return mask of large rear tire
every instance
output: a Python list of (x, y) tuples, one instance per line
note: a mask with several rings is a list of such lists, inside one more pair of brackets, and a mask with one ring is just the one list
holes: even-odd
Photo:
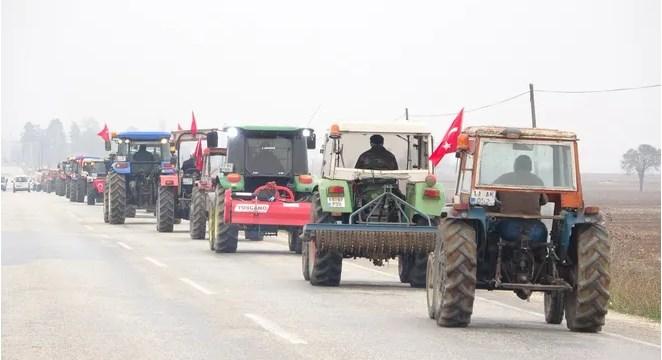
[(429, 254), (427, 263), (426, 288), (426, 295), (428, 314), (431, 319), (436, 319), (436, 315), (439, 307), (440, 295), (440, 278), (438, 275), (438, 269), (439, 267), (436, 258), (440, 253), (437, 252)]
[(422, 253), (415, 253), (412, 257), (413, 261), (411, 265), (409, 276), (409, 283), (411, 287), (416, 288), (421, 288), (425, 287), (426, 283), (427, 265), (428, 258), (428, 254)]
[(204, 193), (200, 191), (198, 187), (193, 187), (191, 198), (190, 213), (189, 219), (190, 235), (191, 239), (205, 239), (206, 223), (207, 218), (206, 214)]
[(610, 262), (610, 246), (608, 232), (604, 226), (595, 224), (576, 226), (576, 235), (570, 253), (575, 259), (575, 265), (570, 275), (574, 288), (565, 294), (565, 313), (567, 326), (571, 331), (584, 332), (599, 332), (604, 324), (610, 295), (608, 290), (610, 282), (609, 268)]
[(87, 197), (87, 205), (95, 205), (96, 202), (97, 192), (93, 184), (90, 184), (89, 188), (88, 186)]
[(69, 187), (69, 195), (68, 197), (70, 202), (74, 202), (76, 201), (78, 196), (77, 191), (78, 190), (77, 181), (71, 180), (70, 179), (68, 189)]
[[(317, 249), (315, 241), (307, 241), (307, 259), (303, 260), (306, 264), (308, 268), (310, 283), (315, 286), (338, 286), (341, 280), (342, 266), (342, 254), (335, 251), (322, 251)], [(322, 208), (320, 196), (318, 192), (314, 192), (312, 196), (313, 212), (313, 223), (329, 223), (332, 219), (330, 214), (324, 212)]]
[(157, 221), (156, 228), (158, 232), (172, 232), (174, 228), (175, 192), (175, 187), (167, 187), (159, 186), (158, 191), (156, 212), (157, 210)]
[(399, 278), (401, 283), (408, 283), (410, 274), (412, 259), (412, 255), (398, 255), (397, 259), (398, 261), (398, 270)]
[(217, 253), (235, 253), (237, 249), (238, 237), (238, 229), (237, 225), (225, 223), (225, 189), (219, 186), (216, 190), (215, 209), (215, 237), (213, 247)]
[(86, 180), (85, 178), (81, 178), (76, 181), (76, 202), (77, 202), (81, 203), (85, 201), (86, 191)]
[(435, 311), (434, 315), (439, 326), (448, 327), (466, 327), (470, 322), (475, 294), (476, 278), (476, 231), (471, 225), (464, 221), (456, 219), (444, 219), (441, 225), (441, 237), (443, 241), (437, 261), (439, 268), (436, 277), (440, 280), (438, 294), (439, 298), (438, 307)]
[(128, 203), (125, 209), (125, 217), (128, 218), (135, 218), (136, 214), (136, 209), (137, 209), (136, 205), (128, 205)]
[(107, 182), (104, 184), (103, 199), (103, 215), (104, 221), (105, 223), (109, 223), (109, 197), (108, 192), (109, 186)]
[(292, 229), (288, 231), (288, 244), (289, 250), (296, 253), (297, 254), (302, 254), (302, 247), (301, 230), (299, 229)]
[(108, 188), (108, 200), (109, 222), (111, 224), (125, 224), (126, 200), (126, 182), (124, 176), (114, 173), (110, 173), (107, 178)]

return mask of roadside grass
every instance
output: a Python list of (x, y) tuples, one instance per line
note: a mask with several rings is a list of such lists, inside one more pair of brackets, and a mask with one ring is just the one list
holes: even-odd
[(654, 269), (642, 270), (634, 270), (632, 264), (621, 264), (617, 263), (612, 265), (611, 271), (610, 302), (610, 308), (619, 312), (641, 316), (658, 321), (660, 321), (660, 273)]

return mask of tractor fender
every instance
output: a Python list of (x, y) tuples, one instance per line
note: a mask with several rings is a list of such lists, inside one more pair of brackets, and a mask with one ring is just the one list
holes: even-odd
[(165, 187), (170, 187), (172, 186), (177, 187), (179, 184), (178, 176), (175, 174), (171, 175), (163, 175), (159, 176), (160, 186)]

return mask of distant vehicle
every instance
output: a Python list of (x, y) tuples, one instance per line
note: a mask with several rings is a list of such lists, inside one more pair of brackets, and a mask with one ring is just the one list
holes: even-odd
[(30, 192), (31, 190), (30, 178), (26, 176), (21, 175), (21, 176), (15, 176), (12, 182), (13, 184), (13, 192), (20, 191), (26, 191)]
[(4, 176), (2, 176), (1, 179), (1, 189), (2, 191), (6, 191), (7, 190), (8, 178)]

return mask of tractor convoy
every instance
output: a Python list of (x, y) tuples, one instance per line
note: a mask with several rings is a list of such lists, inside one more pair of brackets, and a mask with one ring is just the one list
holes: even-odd
[[(331, 125), (320, 143), (321, 167), (310, 171), (308, 151), (317, 148), (317, 137), (312, 128), (277, 126), (238, 126), (165, 132), (131, 131), (109, 134), (106, 144), (107, 159), (82, 155), (69, 157), (52, 169), (41, 169), (34, 189), (69, 198), (71, 202), (102, 203), (104, 223), (123, 224), (139, 210), (155, 216), (157, 232), (173, 232), (175, 225), (187, 221), (190, 239), (207, 240), (210, 251), (229, 255), (241, 250), (241, 241), (262, 241), (265, 237), (286, 236), (290, 252), (300, 254), (302, 277), (313, 286), (341, 286), (343, 262), (363, 257), (378, 267), (397, 259), (399, 281), (426, 290), (428, 316), (443, 327), (463, 327), (470, 324), (477, 290), (506, 290), (527, 301), (535, 291), (543, 294), (545, 322), (559, 325), (564, 319), (570, 331), (597, 332), (603, 328), (609, 300), (610, 241), (598, 207), (584, 204), (578, 154), (578, 139), (574, 133), (536, 128), (470, 127), (459, 131), (451, 152), (457, 159), (454, 187), (447, 192), (435, 173), (434, 142), (430, 131), (418, 122), (388, 123), (343, 123)], [(441, 144), (448, 151), (448, 141)]]

